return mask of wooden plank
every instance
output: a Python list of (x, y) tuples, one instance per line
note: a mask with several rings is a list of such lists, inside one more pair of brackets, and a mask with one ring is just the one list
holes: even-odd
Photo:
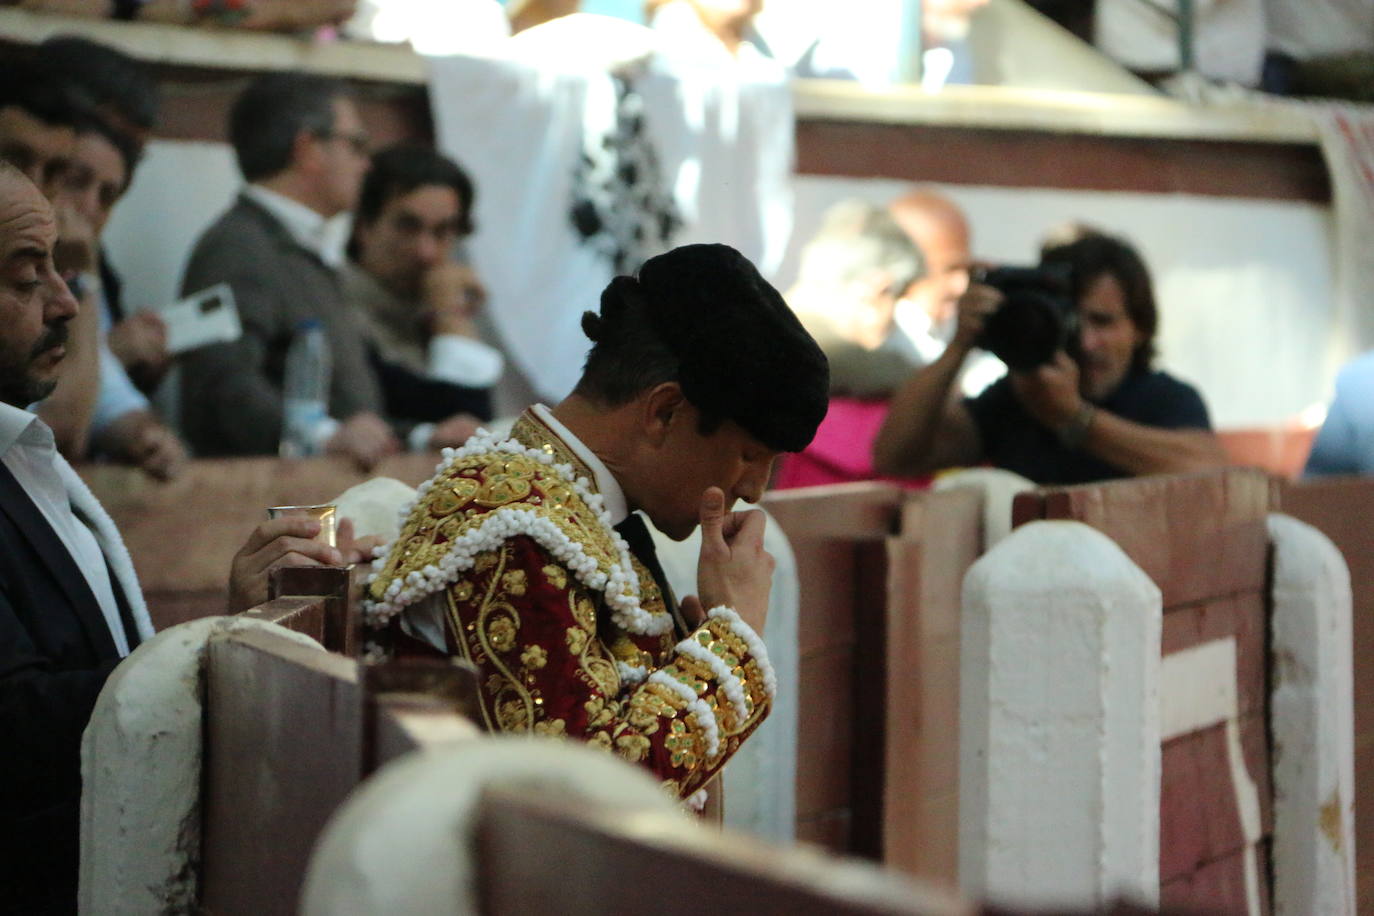
[(772, 913), (826, 913), (841, 916), (972, 913), (974, 909), (951, 896), (876, 870), (860, 879), (848, 870), (841, 882), (834, 868), (804, 852), (772, 848), (738, 835), (685, 829), (681, 819), (638, 813), (629, 824), (614, 810), (594, 810), (548, 796), (487, 790), (476, 814), (480, 911), (491, 916), (557, 912), (563, 916), (603, 916), (607, 911), (682, 916)]
[(896, 530), (905, 491), (893, 483), (859, 482), (767, 492), (762, 503), (793, 541), (811, 539), (881, 540)]
[[(1107, 534), (1161, 589), (1166, 608), (1264, 588), (1268, 559), (1266, 518), (1271, 506), (1270, 479), (1258, 470), (1231, 468), (1194, 474), (1152, 476), (1072, 487), (1041, 490), (1043, 518), (1079, 520)], [(1017, 502), (1018, 518), (1023, 518), (1031, 499)]]
[(322, 637), (317, 637), (325, 649), (351, 658), (360, 655), (362, 632), (361, 610), (353, 599), (353, 579), (351, 567), (296, 567), (284, 566), (269, 570), (269, 599), (287, 596), (315, 596), (323, 600)]
[(955, 886), (958, 876), (959, 684), (962, 577), (982, 552), (982, 499), (975, 489), (963, 489), (914, 497), (903, 506), (902, 537), (888, 541), (889, 573), (886, 644), (886, 715), (883, 775), (883, 862), (911, 874)]
[(325, 633), (326, 600), (320, 596), (284, 596), (275, 598), (242, 613), (243, 617), (264, 620), (310, 637), (324, 645)]
[(763, 503), (789, 538), (799, 571), (799, 695), (803, 715), (799, 724), (796, 800), (798, 830), (815, 840), (842, 844), (831, 848), (878, 857), (881, 847), (881, 781), (884, 684), (883, 621), (886, 603), (886, 539), (896, 528), (904, 492), (893, 484), (862, 483), (770, 492)]
[[(265, 521), (267, 506), (319, 504), (374, 476), (391, 476), (413, 486), (432, 475), (437, 455), (409, 454), (388, 458), (369, 474), (343, 458), (321, 458), (286, 461), (273, 458), (202, 459), (190, 462), (179, 476), (168, 483), (156, 482), (136, 469), (105, 465), (86, 465), (77, 470), (118, 525), (146, 591), (179, 593), (191, 590), (219, 590), (222, 595), (227, 585), (230, 561), (256, 526)], [(180, 549), (193, 533), (196, 550)]]
[[(796, 809), (799, 820), (843, 809), (848, 812), (851, 799), (850, 784), (853, 754), (852, 723), (852, 653), (839, 650), (831, 650), (814, 656), (802, 658), (799, 668), (799, 707), (803, 712), (798, 723), (796, 785)], [(846, 829), (845, 844), (844, 849), (848, 849), (848, 833)]]
[(208, 655), (204, 795), (205, 800), (201, 901), (209, 913), (265, 916), (294, 914), (310, 851), (325, 822), (360, 778), (363, 756), (361, 703), (355, 663), (338, 655), (309, 650), (269, 633), (251, 632), (221, 637), (210, 644)]
[(798, 173), (1007, 187), (1184, 194), (1327, 203), (1331, 198), (1330, 180), (1319, 149), (1311, 143), (1259, 143), (1115, 136), (1054, 130), (1010, 130), (994, 127), (962, 127), (925, 123), (879, 123), (844, 120), (799, 119), (797, 126)]
[(1268, 672), (1267, 644), (1268, 612), (1266, 593), (1259, 591), (1226, 596), (1197, 604), (1166, 608), (1163, 618), (1162, 634), (1162, 653), (1166, 655), (1207, 642), (1220, 639), (1234, 639), (1236, 646), (1237, 682), (1237, 697), (1240, 713), (1262, 712), (1267, 706)]

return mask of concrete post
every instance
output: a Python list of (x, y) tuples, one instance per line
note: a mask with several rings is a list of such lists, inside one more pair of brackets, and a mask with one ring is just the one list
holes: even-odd
[(1077, 521), (1038, 521), (1018, 529), (971, 567), (964, 584), (961, 662), (960, 884), (968, 894), (1028, 907), (1092, 908), (1122, 896), (1150, 906), (1158, 900), (1160, 752), (1159, 687), (1162, 609), (1160, 591), (1112, 540)]
[(1355, 914), (1352, 633), (1352, 599), (1349, 573), (1339, 550), (1318, 529), (1285, 515), (1270, 515), (1269, 530), (1274, 549), (1270, 714), (1274, 746), (1274, 910), (1276, 914)]
[(200, 853), (201, 768), (204, 701), (202, 669), (208, 643), (218, 634), (264, 628), (293, 641), (324, 651), (313, 639), (265, 621), (221, 616), (199, 619), (164, 630), (140, 646), (117, 667), (104, 686), (83, 737), (79, 909), (82, 914), (137, 914), (193, 911), (197, 902), (197, 869)]

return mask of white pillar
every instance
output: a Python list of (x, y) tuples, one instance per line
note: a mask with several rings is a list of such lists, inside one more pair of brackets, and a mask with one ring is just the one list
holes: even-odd
[(1339, 550), (1318, 529), (1285, 515), (1270, 515), (1268, 524), (1274, 551), (1270, 716), (1274, 745), (1274, 909), (1276, 914), (1355, 914), (1353, 740), (1352, 601), (1349, 572)]
[(216, 634), (263, 628), (323, 651), (314, 640), (271, 623), (240, 617), (208, 617), (169, 628), (142, 644), (116, 668), (104, 686), (83, 737), (79, 905), (82, 914), (129, 914), (188, 912), (195, 909), (199, 858), (203, 695), (202, 667), (206, 646)]
[(1160, 753), (1159, 682), (1162, 612), (1160, 591), (1108, 537), (1078, 522), (1038, 521), (1019, 528), (971, 567), (964, 584), (961, 660), (960, 884), (968, 894), (1024, 907), (1057, 906), (1091, 908), (1122, 896), (1150, 905), (1158, 900)]

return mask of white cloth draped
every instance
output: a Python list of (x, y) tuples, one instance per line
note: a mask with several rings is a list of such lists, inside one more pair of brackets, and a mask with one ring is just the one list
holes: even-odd
[(582, 312), (597, 308), (600, 292), (614, 275), (612, 263), (583, 240), (571, 221), (578, 169), (585, 151), (617, 128), (617, 77), (626, 78), (643, 103), (644, 135), (658, 161), (659, 193), (670, 196), (683, 223), (664, 245), (648, 246), (644, 256), (687, 242), (725, 242), (740, 250), (767, 275), (779, 264), (791, 229), (791, 174), (794, 142), (791, 98), (782, 67), (757, 55), (742, 55), (734, 66), (708, 66), (694, 55), (676, 55), (650, 30), (602, 17), (579, 15), (553, 21), (502, 44), (503, 57), (450, 56), (430, 59), (430, 89), (438, 146), (468, 169), (476, 183), (475, 232), (467, 248), (489, 292), (488, 312), (504, 348), (541, 398), (555, 403), (572, 390), (589, 345), (579, 326)]

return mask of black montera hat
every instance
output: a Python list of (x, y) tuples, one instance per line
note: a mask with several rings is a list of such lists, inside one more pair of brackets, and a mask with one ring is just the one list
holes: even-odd
[(827, 411), (829, 370), (826, 357), (779, 294), (741, 253), (724, 244), (686, 245), (645, 261), (638, 274), (638, 284), (657, 337), (680, 360), (679, 382), (687, 399), (701, 411), (734, 420), (762, 444), (777, 451), (799, 451), (809, 444)]

